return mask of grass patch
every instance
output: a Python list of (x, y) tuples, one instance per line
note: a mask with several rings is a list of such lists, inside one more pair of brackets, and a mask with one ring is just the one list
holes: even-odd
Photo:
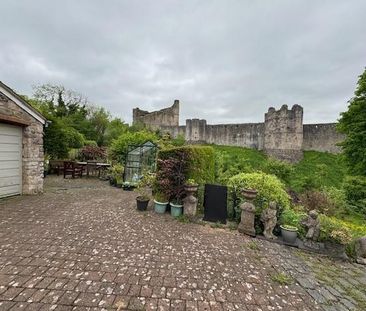
[(293, 166), (294, 169), (289, 179), (289, 184), (290, 188), (300, 193), (307, 180), (316, 178), (319, 184), (323, 186), (332, 186), (338, 188), (340, 188), (346, 173), (346, 166), (341, 155), (338, 155), (325, 152), (309, 151), (304, 151), (304, 156), (303, 160)]
[(279, 273), (278, 273), (271, 275), (271, 279), (272, 281), (277, 283), (281, 285), (290, 285), (294, 282), (293, 281), (292, 277), (289, 276), (282, 272), (281, 272)]
[(175, 218), (176, 220), (182, 223), (189, 223), (191, 222), (190, 218), (186, 215), (183, 214)]
[(218, 222), (214, 223), (209, 226), (212, 228), (224, 228), (224, 225), (222, 223)]
[(259, 250), (259, 246), (258, 246), (257, 242), (253, 241), (251, 241), (247, 244), (248, 248), (250, 248), (252, 250), (257, 251)]
[[(316, 178), (320, 185), (325, 186), (340, 188), (347, 171), (344, 161), (341, 155), (333, 154), (326, 152), (308, 151), (304, 151), (304, 159), (298, 163), (293, 165), (293, 170), (289, 178), (287, 186), (297, 192), (301, 192), (305, 183), (309, 180)], [(251, 172), (260, 171), (264, 169), (268, 163), (269, 159), (262, 151), (242, 147), (228, 146), (210, 145), (214, 148), (216, 157), (216, 180), (220, 182), (224, 182), (230, 177), (238, 173), (245, 172)]]

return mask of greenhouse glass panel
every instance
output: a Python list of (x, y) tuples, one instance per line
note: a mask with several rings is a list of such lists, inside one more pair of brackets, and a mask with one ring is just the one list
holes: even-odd
[(154, 171), (156, 166), (156, 155), (157, 147), (152, 141), (148, 141), (143, 144), (139, 145), (128, 145), (128, 152), (126, 158), (124, 173), (124, 181), (126, 182), (135, 183), (139, 181), (145, 171)]

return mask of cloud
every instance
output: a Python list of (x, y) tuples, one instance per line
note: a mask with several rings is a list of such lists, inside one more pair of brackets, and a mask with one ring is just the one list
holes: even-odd
[(210, 123), (261, 122), (269, 106), (301, 104), (304, 108), (304, 119), (307, 123), (336, 121), (341, 111), (345, 110), (355, 88), (358, 76), (365, 68), (366, 42), (364, 38), (364, 13), (366, 9), (366, 1), (310, 1), (306, 0), (286, 1), (204, 1), (200, 0), (178, 1), (163, 0), (149, 1), (80, 1), (66, 0), (59, 2), (42, 0), (24, 1), (2, 0), (0, 4), (1, 20), (0, 79), (19, 92), (30, 95), (34, 84), (49, 83), (60, 83), (87, 96), (91, 102), (104, 106), (116, 116), (131, 122), (132, 108), (137, 107), (146, 110), (160, 109), (172, 104), (175, 98), (181, 100), (181, 124), (187, 118), (204, 118)]

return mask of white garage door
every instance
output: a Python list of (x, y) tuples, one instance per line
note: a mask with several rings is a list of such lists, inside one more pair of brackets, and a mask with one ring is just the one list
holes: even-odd
[(22, 190), (22, 128), (17, 126), (0, 123), (0, 198), (2, 197), (14, 195), (21, 194)]

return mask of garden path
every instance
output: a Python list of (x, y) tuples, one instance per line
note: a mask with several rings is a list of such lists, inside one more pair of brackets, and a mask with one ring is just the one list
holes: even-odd
[[(166, 215), (156, 215), (153, 211), (139, 212), (135, 210), (134, 192), (126, 192), (94, 179), (68, 180), (50, 176), (46, 178), (45, 195), (16, 197), (0, 201), (0, 310), (244, 310), (366, 310), (366, 268), (359, 265), (336, 261), (316, 255), (311, 255), (300, 251), (261, 240), (248, 238), (233, 231), (190, 223), (181, 223)], [(291, 276), (291, 285), (279, 284), (288, 280)]]

